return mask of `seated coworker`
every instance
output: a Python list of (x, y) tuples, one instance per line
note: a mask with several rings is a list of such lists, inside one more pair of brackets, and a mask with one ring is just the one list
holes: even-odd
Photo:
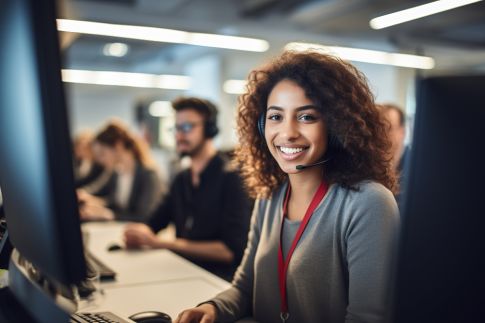
[[(251, 204), (238, 173), (221, 154), (217, 152), (212, 139), (217, 133), (216, 121), (217, 113), (216, 107), (208, 101), (196, 98), (180, 98), (172, 103), (176, 113), (175, 139), (177, 152), (181, 156), (191, 156), (191, 167), (176, 175), (167, 195), (146, 224), (134, 224), (126, 226), (125, 239), (127, 247), (135, 248), (139, 247), (164, 248), (174, 251), (225, 279), (229, 280), (241, 258), (246, 244), (251, 210)], [(176, 226), (176, 239), (172, 241), (161, 240), (154, 234), (172, 222)]]
[(388, 128), (388, 135), (390, 138), (392, 144), (390, 152), (392, 157), (391, 164), (393, 169), (396, 173), (398, 177), (399, 189), (395, 196), (399, 205), (401, 193), (404, 189), (407, 167), (407, 161), (409, 157), (409, 147), (404, 144), (406, 133), (406, 118), (403, 110), (397, 105), (386, 103), (388, 104), (377, 104), (384, 114), (385, 118), (389, 123)]
[(80, 211), (82, 220), (112, 220), (135, 221), (145, 221), (159, 202), (161, 197), (161, 183), (157, 173), (154, 169), (146, 147), (120, 122), (111, 122), (97, 134), (94, 140), (95, 152), (99, 161), (108, 169), (114, 169), (113, 175), (106, 186), (100, 191), (95, 194), (102, 198), (95, 197), (80, 190), (78, 195), (82, 203)]
[(75, 184), (76, 188), (81, 188), (89, 193), (94, 193), (98, 191), (103, 187), (104, 187), (111, 176), (111, 171), (105, 169), (96, 159), (94, 154), (92, 144), (93, 146), (94, 135), (89, 131), (83, 131), (76, 136), (73, 141), (74, 158), (74, 166)]
[(254, 196), (259, 197), (254, 209), (246, 252), (230, 288), (207, 302), (181, 313), (174, 322), (233, 322), (250, 315), (258, 322), (271, 323), (330, 322), (384, 322), (389, 303), (390, 272), (398, 227), (398, 209), (392, 192), (396, 184), (395, 174), (391, 171), (388, 155), (390, 143), (386, 134), (386, 125), (381, 114), (376, 107), (364, 76), (351, 65), (337, 58), (314, 51), (302, 52), (287, 51), (268, 65), (252, 72), (249, 77), (247, 91), (241, 98), (238, 116), (238, 125), (240, 145), (237, 152), (246, 179)]

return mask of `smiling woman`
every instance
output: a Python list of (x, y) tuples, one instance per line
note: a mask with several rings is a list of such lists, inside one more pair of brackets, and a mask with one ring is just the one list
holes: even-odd
[(386, 134), (386, 125), (376, 107), (364, 76), (351, 65), (331, 56), (315, 52), (295, 52), (287, 51), (263, 68), (255, 70), (250, 74), (247, 89), (240, 102), (238, 121), (240, 144), (237, 153), (249, 189), (258, 199), (254, 208), (250, 234), (244, 258), (234, 278), (231, 288), (196, 308), (182, 312), (175, 322), (233, 322), (250, 314), (258, 322), (384, 322), (390, 305), (389, 288), (398, 223), (398, 209), (391, 191), (396, 187), (388, 153), (390, 143)]
[[(278, 159), (272, 158), (271, 145), (266, 145), (265, 139), (255, 125), (263, 114), (267, 114), (263, 124), (272, 129), (276, 124), (272, 114), (276, 108), (283, 108), (289, 106), (289, 102), (299, 94), (301, 106), (309, 104), (314, 107), (311, 114), (299, 112), (305, 120), (304, 124), (309, 124), (308, 118), (316, 117), (325, 124), (325, 131), (320, 132), (321, 140), (328, 140), (325, 157), (329, 159), (326, 165), (325, 178), (330, 183), (337, 183), (350, 189), (357, 183), (365, 179), (372, 179), (382, 184), (392, 191), (396, 191), (396, 180), (392, 172), (386, 152), (390, 144), (386, 135), (386, 124), (375, 107), (373, 96), (367, 84), (366, 77), (352, 65), (332, 56), (310, 51), (301, 53), (288, 51), (268, 65), (251, 73), (248, 82), (248, 92), (241, 97), (240, 116), (238, 121), (240, 140), (239, 154), (244, 165), (243, 171), (252, 185), (248, 185), (255, 196), (266, 196), (288, 179), (286, 173), (278, 164)], [(318, 161), (320, 156), (313, 158), (298, 159), (298, 162), (307, 163)], [(272, 107), (273, 101), (278, 99), (282, 106)], [(293, 87), (288, 91), (279, 91), (283, 88)]]

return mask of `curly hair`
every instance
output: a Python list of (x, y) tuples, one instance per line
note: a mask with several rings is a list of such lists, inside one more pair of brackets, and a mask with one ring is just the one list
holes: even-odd
[(382, 184), (395, 193), (397, 189), (396, 176), (391, 168), (389, 151), (391, 144), (388, 138), (386, 124), (382, 114), (376, 107), (365, 76), (352, 65), (336, 57), (316, 51), (297, 52), (293, 51), (285, 51), (265, 66), (252, 71), (249, 75), (245, 93), (239, 97), (239, 102), (237, 122), (239, 139), (239, 144), (236, 150), (236, 157), (241, 166), (241, 171), (250, 194), (254, 197), (267, 197), (287, 179), (287, 174), (282, 171), (271, 154), (264, 139), (257, 129), (258, 117), (266, 112), (268, 96), (276, 84), (283, 80), (291, 80), (300, 86), (308, 97), (320, 110), (326, 123), (331, 141), (326, 156), (331, 157), (325, 167), (325, 178), (328, 183), (335, 183), (353, 190), (358, 190), (357, 184), (364, 180), (373, 180)]

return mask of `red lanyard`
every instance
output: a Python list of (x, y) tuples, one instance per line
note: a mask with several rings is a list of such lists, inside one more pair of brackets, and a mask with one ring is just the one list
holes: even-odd
[(283, 206), (283, 212), (280, 231), (280, 239), (278, 257), (278, 273), (281, 304), (281, 311), (280, 316), (283, 323), (289, 318), (286, 284), (286, 275), (290, 260), (298, 242), (302, 235), (314, 211), (327, 192), (328, 186), (323, 180), (315, 194), (309, 206), (294, 238), (285, 261), (283, 257), (282, 242), (281, 240), (282, 236), (285, 216), (287, 213), (287, 206), (292, 187), (288, 184), (287, 190)]

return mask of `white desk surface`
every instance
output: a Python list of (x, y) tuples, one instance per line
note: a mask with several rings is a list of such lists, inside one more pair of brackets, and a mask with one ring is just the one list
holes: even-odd
[(134, 251), (120, 250), (109, 252), (106, 248), (113, 243), (122, 244), (122, 234), (125, 224), (113, 222), (83, 223), (83, 231), (88, 234), (87, 245), (90, 251), (107, 265), (117, 272), (116, 281), (100, 283), (104, 294), (93, 306), (82, 308), (81, 311), (110, 311), (124, 318), (141, 311), (156, 310), (167, 313), (174, 319), (181, 310), (192, 307), (212, 297), (219, 292), (230, 286), (228, 282), (195, 265), (181, 257), (167, 250), (146, 250)]

